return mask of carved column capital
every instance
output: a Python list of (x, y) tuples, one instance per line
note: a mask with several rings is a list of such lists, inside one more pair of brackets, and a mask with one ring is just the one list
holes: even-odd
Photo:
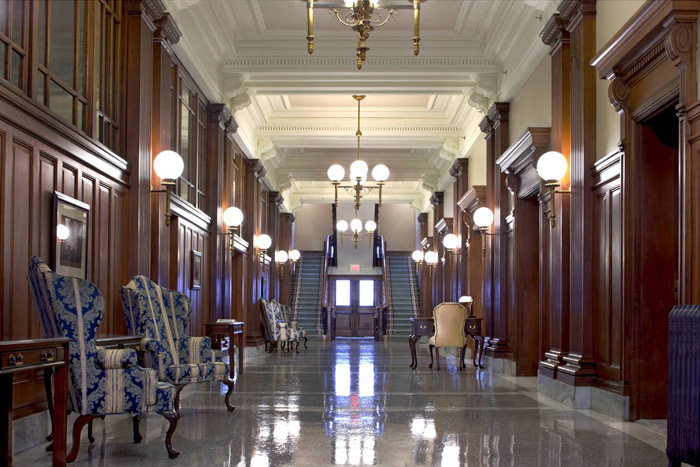
[(468, 172), (468, 168), (469, 158), (457, 158), (454, 162), (450, 168), (449, 173), (453, 178), (458, 178), (464, 173)]
[(437, 210), (438, 206), (442, 204), (444, 199), (444, 193), (442, 192), (434, 192), (430, 199), (430, 202), (432, 206)]
[(182, 35), (181, 31), (170, 14), (166, 12), (155, 22), (156, 29), (154, 33), (154, 40), (165, 40), (170, 47), (180, 41)]
[(494, 132), (493, 123), (488, 117), (489, 116), (485, 116), (481, 121), (479, 124), (480, 130), (485, 134), (487, 139), (488, 139), (488, 137), (492, 136)]
[(551, 51), (558, 49), (562, 43), (568, 43), (570, 40), (570, 35), (567, 29), (569, 23), (559, 14), (554, 14), (546, 24), (544, 28), (540, 33), (540, 37), (544, 44), (550, 47)]
[(630, 94), (630, 88), (621, 75), (615, 73), (609, 85), (608, 92), (609, 99), (616, 111), (620, 111), (627, 104)]
[(428, 221), (428, 213), (420, 213), (417, 217), (419, 224), (426, 224)]

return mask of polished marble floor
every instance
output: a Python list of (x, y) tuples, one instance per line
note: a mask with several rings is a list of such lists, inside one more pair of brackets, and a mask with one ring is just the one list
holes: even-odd
[[(173, 443), (182, 454), (175, 461), (168, 458), (162, 441), (167, 423), (157, 415), (148, 415), (142, 423), (143, 443), (131, 444), (131, 419), (118, 415), (95, 423), (96, 440), (91, 446), (85, 439), (75, 465), (134, 466), (166, 465), (273, 466), (378, 465), (509, 466), (666, 466), (663, 435), (639, 424), (617, 422), (596, 413), (568, 409), (536, 393), (536, 378), (518, 378), (493, 375), (487, 370), (457, 370), (454, 356), (443, 357), (441, 371), (429, 371), (427, 351), (420, 350), (418, 371), (409, 369), (410, 357), (407, 342), (376, 343), (371, 340), (339, 340), (331, 343), (309, 342), (309, 349), (298, 354), (282, 353), (261, 356), (246, 365), (245, 373), (236, 384), (235, 413), (226, 412), (221, 395), (208, 385), (199, 385), (183, 393), (182, 416)], [(17, 465), (50, 465), (50, 457), (39, 447), (16, 456)]]

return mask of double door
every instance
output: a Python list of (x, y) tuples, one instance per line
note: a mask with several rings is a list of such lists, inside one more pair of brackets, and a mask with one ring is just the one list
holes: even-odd
[(374, 337), (374, 320), (378, 295), (378, 280), (373, 278), (353, 278), (344, 277), (333, 279), (333, 296), (336, 314), (336, 336), (341, 337)]

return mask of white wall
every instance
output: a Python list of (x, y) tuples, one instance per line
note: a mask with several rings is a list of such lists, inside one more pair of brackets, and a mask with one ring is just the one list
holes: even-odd
[[(610, 103), (608, 96), (609, 81), (602, 79), (597, 81), (596, 92), (596, 113), (597, 129), (596, 153), (598, 160), (616, 151), (620, 136), (620, 126), (619, 117)], [(596, 43), (597, 49), (599, 52), (620, 29), (636, 12), (645, 2), (644, 0), (604, 0), (596, 3)]]
[[(354, 242), (350, 235), (343, 240), (343, 247), (338, 241), (338, 258), (337, 267), (330, 269), (329, 274), (377, 274), (372, 265), (372, 250), (369, 244), (367, 236), (361, 237), (358, 241), (358, 248), (354, 249)], [(339, 204), (337, 210), (337, 216), (338, 220), (342, 219), (350, 222), (356, 215), (353, 204)], [(358, 213), (358, 218), (362, 220), (364, 225), (366, 221), (374, 218), (374, 204), (362, 204)], [(351, 271), (350, 268), (352, 264), (360, 265), (360, 271)], [(383, 225), (382, 214), (380, 212), (380, 226)]]
[(408, 204), (383, 204), (380, 210), (380, 220), (379, 233), (384, 236), (387, 245), (388, 251), (413, 251), (416, 247), (416, 239), (417, 211)]
[(295, 248), (302, 251), (319, 251), (323, 250), (323, 244), (327, 236), (332, 234), (331, 204), (304, 204), (294, 212), (295, 217), (294, 228)]
[(511, 145), (525, 132), (528, 127), (551, 127), (551, 57), (547, 54), (541, 61), (527, 80), (510, 101), (509, 137)]
[(468, 182), (470, 189), (475, 185), (486, 185), (487, 181), (486, 146), (486, 141), (482, 135), (478, 143), (474, 147), (468, 156), (469, 162), (469, 167)]
[(454, 183), (450, 183), (444, 192), (443, 205), (443, 214), (445, 218), (452, 218), (454, 214)]

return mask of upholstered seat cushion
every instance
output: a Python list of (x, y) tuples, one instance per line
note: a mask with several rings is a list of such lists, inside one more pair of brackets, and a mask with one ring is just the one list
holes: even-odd
[(165, 368), (165, 379), (174, 384), (187, 384), (213, 380), (214, 364), (210, 362), (208, 363), (199, 363), (187, 364), (171, 365)]

